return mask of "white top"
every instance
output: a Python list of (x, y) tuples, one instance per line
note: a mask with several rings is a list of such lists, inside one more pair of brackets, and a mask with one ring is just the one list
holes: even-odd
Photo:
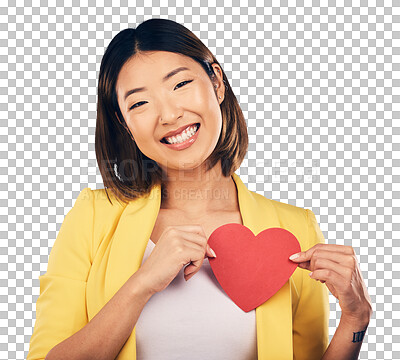
[[(142, 311), (136, 324), (136, 342), (137, 360), (178, 360), (182, 359), (199, 360), (217, 360), (224, 359), (257, 360), (256, 318), (255, 309), (246, 313), (235, 304), (226, 294), (215, 278), (207, 257), (199, 270), (188, 282), (184, 278), (184, 266), (166, 289), (153, 295), (146, 304)], [(144, 263), (156, 245), (150, 239), (141, 262)]]

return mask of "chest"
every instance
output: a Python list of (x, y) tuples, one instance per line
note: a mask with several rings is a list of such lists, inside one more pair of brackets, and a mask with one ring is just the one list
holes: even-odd
[(223, 211), (213, 212), (204, 217), (191, 219), (179, 213), (166, 209), (160, 209), (157, 219), (150, 238), (155, 244), (168, 226), (187, 225), (199, 224), (203, 227), (205, 234), (208, 239), (214, 230), (223, 225), (229, 223), (235, 223), (243, 225), (242, 219), (240, 211)]

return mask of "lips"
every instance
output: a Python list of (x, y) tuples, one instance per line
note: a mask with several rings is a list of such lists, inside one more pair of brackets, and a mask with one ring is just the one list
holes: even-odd
[(199, 124), (197, 123), (193, 123), (181, 127), (174, 131), (171, 131), (164, 135), (164, 137), (159, 141), (164, 142), (166, 142), (165, 138), (168, 137), (174, 136), (181, 133), (181, 132), (187, 128), (196, 124)]
[(197, 123), (197, 129), (195, 133), (192, 136), (181, 142), (171, 144), (164, 140), (161, 140), (161, 143), (168, 148), (172, 150), (179, 151), (184, 150), (192, 146), (196, 141), (199, 135), (200, 129), (200, 123)]

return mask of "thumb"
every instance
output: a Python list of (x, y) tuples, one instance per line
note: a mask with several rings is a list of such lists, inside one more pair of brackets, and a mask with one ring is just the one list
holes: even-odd
[(206, 249), (206, 253), (204, 258), (206, 257), (210, 257), (215, 258), (216, 256), (216, 255), (213, 249), (207, 244)]

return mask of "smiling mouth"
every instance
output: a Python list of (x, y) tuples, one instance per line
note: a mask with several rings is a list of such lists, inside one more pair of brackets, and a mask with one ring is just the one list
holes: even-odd
[[(177, 144), (182, 143), (196, 134), (200, 126), (200, 123), (195, 123), (197, 124), (192, 125), (196, 127), (194, 133), (189, 135), (185, 132), (188, 130), (185, 130), (181, 133), (173, 137), (177, 138), (177, 136), (181, 136), (181, 141), (179, 142), (171, 143), (167, 141), (165, 137), (160, 140), (161, 143), (172, 145), (173, 144)], [(185, 134), (185, 137), (182, 136), (182, 134)], [(191, 126), (187, 127), (190, 128)]]

